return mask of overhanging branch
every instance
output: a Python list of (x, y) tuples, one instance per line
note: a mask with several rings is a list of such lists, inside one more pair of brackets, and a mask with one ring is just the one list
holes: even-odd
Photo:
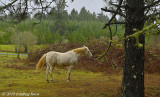
[(160, 14), (160, 12), (156, 12), (158, 13), (151, 14), (147, 16), (144, 17), (145, 19), (146, 20), (150, 18), (152, 18), (156, 19), (154, 18)]
[[(104, 25), (107, 26), (117, 24), (125, 24), (125, 22), (116, 22), (112, 23), (108, 23)], [(104, 29), (104, 28), (103, 27), (103, 29)]]
[[(106, 25), (102, 28), (105, 29), (107, 26), (107, 24), (111, 23), (113, 19), (114, 19), (117, 14), (118, 13), (114, 13), (114, 14), (108, 22), (109, 23), (105, 24)], [(123, 1), (124, 0), (120, 0), (119, 5), (121, 5)], [(117, 11), (121, 8), (119, 6), (116, 11)]]
[(157, 1), (151, 4), (144, 7), (144, 9), (146, 9), (156, 5), (156, 4), (160, 3), (160, 0)]
[(14, 0), (14, 1), (0, 8), (0, 10), (2, 10), (6, 8), (11, 6), (13, 4), (19, 0)]
[[(126, 23), (118, 22), (115, 21), (115, 23), (112, 23), (112, 22), (116, 16), (118, 14), (124, 17), (125, 18), (127, 17), (121, 12), (119, 12), (121, 5), (123, 1), (124, 0), (120, 0), (119, 3), (119, 7), (118, 5), (116, 11), (109, 10), (106, 8), (102, 8), (100, 9), (106, 12), (110, 12), (114, 13), (110, 20), (109, 20), (107, 24), (104, 24), (106, 25), (102, 28), (105, 29), (107, 27), (109, 27), (110, 33), (110, 40), (109, 45), (105, 53), (100, 57), (98, 58), (100, 59), (105, 56), (107, 55), (108, 51), (109, 51), (111, 46), (112, 46), (112, 41), (113, 43), (112, 38), (113, 35), (112, 32), (110, 25), (114, 24), (119, 24), (117, 23), (121, 24), (125, 24)], [(116, 26), (116, 30), (114, 34), (114, 36), (117, 31), (117, 25)]]
[(120, 7), (123, 8), (127, 7), (125, 5), (121, 5), (113, 4), (114, 3), (110, 4), (116, 7)]
[(107, 55), (111, 47), (113, 42), (112, 39), (112, 31), (110, 26), (107, 27), (109, 27), (110, 35), (110, 39), (108, 47), (106, 51), (103, 55), (98, 58), (99, 59), (100, 59)]
[(121, 12), (112, 10), (108, 10), (107, 8), (102, 8), (100, 9), (106, 12), (109, 12), (117, 14), (124, 17), (125, 19), (126, 17), (126, 15)]

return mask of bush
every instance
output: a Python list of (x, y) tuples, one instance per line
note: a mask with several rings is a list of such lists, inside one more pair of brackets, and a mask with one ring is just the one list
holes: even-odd
[[(110, 49), (110, 50), (107, 56), (102, 58), (103, 59), (99, 59), (98, 60), (99, 56), (103, 55), (107, 48), (109, 41), (109, 39), (102, 38), (100, 39), (96, 39), (94, 38), (84, 44), (86, 46), (89, 48), (93, 55), (94, 56), (90, 58), (83, 56), (85, 57), (80, 58), (80, 59), (78, 62), (75, 67), (76, 69), (89, 70), (95, 72), (100, 72), (113, 73), (121, 71), (123, 67), (124, 59), (124, 50), (123, 46), (118, 46), (117, 48), (117, 44), (121, 44), (120, 40), (113, 44), (113, 45)], [(43, 54), (44, 54), (50, 51), (66, 52), (67, 51), (76, 48), (80, 47), (83, 45), (73, 43), (70, 43), (66, 44), (57, 44), (49, 45), (45, 48), (44, 49), (40, 49), (34, 52), (30, 52), (28, 56), (29, 56), (27, 60), (29, 61), (27, 62), (32, 62), (36, 64)], [(160, 64), (159, 66), (160, 60), (160, 49), (156, 48), (148, 48), (147, 47), (145, 57), (146, 55), (145, 68), (145, 72), (150, 73), (160, 73)]]

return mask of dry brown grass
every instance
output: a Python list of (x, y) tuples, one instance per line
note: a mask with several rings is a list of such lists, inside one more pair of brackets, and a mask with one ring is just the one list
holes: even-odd
[[(110, 51), (107, 56), (101, 59), (97, 59), (101, 56), (102, 56), (105, 51), (106, 51), (108, 44), (107, 44), (109, 40), (105, 39), (92, 39), (91, 41), (85, 44), (84, 45), (88, 46), (93, 55), (93, 57), (92, 58), (84, 57), (81, 58), (76, 66), (77, 68), (75, 69), (79, 69), (84, 70), (84, 69), (89, 70), (95, 72), (105, 72), (110, 73), (115, 72), (119, 73), (120, 68), (123, 68), (124, 58), (124, 49), (121, 41), (114, 43), (110, 50)], [(81, 45), (71, 43), (69, 44), (56, 44), (50, 45), (47, 47), (43, 49), (40, 49), (36, 51), (32, 52), (29, 53), (29, 56), (26, 62), (28, 65), (28, 63), (32, 63), (36, 64), (43, 54), (48, 52), (50, 51), (54, 51), (63, 52), (76, 48), (81, 47)], [(146, 47), (145, 60), (145, 72), (150, 73), (160, 73), (160, 47), (156, 46), (157, 47), (147, 48)]]

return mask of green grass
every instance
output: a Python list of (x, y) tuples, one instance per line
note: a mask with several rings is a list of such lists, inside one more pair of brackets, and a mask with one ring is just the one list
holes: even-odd
[[(15, 46), (13, 45), (0, 45), (0, 51), (3, 52), (1, 51), (6, 52), (15, 52)], [(38, 49), (40, 49), (46, 47), (46, 45), (33, 45), (35, 46), (30, 46), (29, 48), (29, 52), (31, 50), (32, 51)], [(24, 47), (21, 47), (21, 50), (19, 51), (23, 52), (24, 51)]]
[[(26, 69), (12, 68), (8, 67), (17, 64), (15, 65), (22, 66), (26, 64), (23, 64), (23, 63), (11, 60), (13, 58), (9, 58), (1, 57), (0, 60), (0, 86), (0, 95), (3, 93), (36, 93), (40, 95), (40, 96), (37, 97), (75, 97), (77, 96), (82, 97), (80, 96), (86, 97), (91, 96), (106, 95), (110, 96), (115, 94), (120, 88), (120, 82), (116, 83), (109, 81), (111, 77), (111, 76), (104, 76), (103, 73), (95, 73), (87, 71), (85, 71), (73, 70), (72, 74), (71, 75), (71, 82), (67, 82), (66, 80), (67, 76), (67, 70), (65, 69), (56, 69), (57, 72), (57, 70), (62, 74), (60, 75), (56, 74), (58, 73), (53, 73), (53, 78), (55, 79), (56, 83), (47, 83), (45, 80), (45, 70), (42, 70), (41, 73), (36, 73), (35, 74), (34, 69), (24, 70)], [(112, 92), (108, 94), (107, 91), (112, 91), (112, 88), (108, 89), (106, 88), (109, 86), (114, 88), (114, 92)], [(112, 77), (116, 79), (116, 77), (120, 80), (121, 78), (121, 76), (114, 75), (116, 76)], [(14, 95), (12, 95), (12, 97), (17, 97)]]
[[(35, 73), (34, 71), (34, 67), (29, 69), (23, 67), (24, 68), (18, 68), (17, 66), (21, 67), (24, 66), (28, 65), (21, 62), (22, 61), (17, 61), (17, 59), (12, 57), (4, 57), (0, 56), (0, 97), (1, 97), (3, 93), (6, 93), (4, 97), (6, 97), (7, 93), (11, 95), (12, 93), (12, 97), (16, 97), (16, 92), (18, 96), (19, 95), (23, 93), (27, 95), (27, 94), (31, 96), (31, 94), (35, 93), (35, 95), (39, 95), (36, 97), (120, 97), (121, 87), (122, 73), (118, 74), (110, 74), (100, 73), (96, 73), (88, 71), (73, 70), (71, 74), (71, 82), (67, 82), (66, 80), (67, 76), (67, 69), (60, 69), (56, 68), (56, 71), (60, 72), (62, 74), (58, 75), (58, 74), (54, 72), (53, 77), (56, 82), (57, 83), (47, 83), (45, 80), (45, 65), (44, 67), (40, 73)], [(159, 79), (160, 81), (160, 75), (156, 74), (152, 74), (152, 75), (147, 74), (146, 76), (145, 74), (145, 93), (146, 97), (157, 97), (160, 93), (160, 84)]]
[[(95, 74), (91, 72), (75, 71), (71, 73), (73, 73), (71, 77), (72, 78), (72, 82), (67, 83), (66, 78), (67, 74), (66, 70), (61, 72), (61, 75), (55, 74), (53, 74), (56, 83), (46, 83), (45, 78), (45, 72), (43, 71), (39, 74), (34, 73), (33, 70), (20, 70), (8, 69), (10, 70), (5, 70), (5, 73), (1, 73), (0, 76), (2, 78), (1, 83), (4, 83), (0, 85), (0, 93), (6, 92), (10, 92), (23, 93), (23, 92), (28, 93), (37, 93), (42, 97), (64, 97), (69, 96), (67, 97), (84, 96), (88, 96), (104, 94), (107, 92), (107, 84), (104, 84), (110, 79), (107, 77), (105, 77), (100, 74)], [(108, 84), (111, 88), (111, 84), (113, 84), (114, 83), (110, 81), (110, 85), (108, 82)], [(112, 94), (106, 94), (109, 96), (114, 95), (114, 91)], [(117, 87), (116, 84), (114, 84), (114, 87)], [(117, 85), (120, 87), (120, 84)]]
[(8, 52), (6, 51), (11, 52), (15, 52), (15, 46), (13, 45), (0, 45), (0, 51), (5, 51)]
[[(5, 52), (1, 52), (0, 50), (0, 57), (13, 58), (17, 58), (17, 53)], [(24, 59), (25, 58), (29, 57), (26, 55), (28, 54), (22, 53), (20, 53), (19, 57)]]

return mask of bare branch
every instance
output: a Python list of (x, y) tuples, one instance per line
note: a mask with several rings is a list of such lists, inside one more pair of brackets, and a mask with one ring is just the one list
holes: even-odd
[(146, 9), (156, 5), (156, 4), (160, 3), (160, 0), (157, 1), (151, 4), (144, 7), (144, 9)]
[(121, 5), (113, 4), (114, 3), (110, 4), (116, 7), (120, 7), (125, 8), (127, 6), (125, 5)]
[(150, 9), (149, 7), (145, 14), (145, 16), (149, 13)]
[(158, 13), (151, 14), (145, 17), (145, 21), (146, 20), (150, 18), (155, 18), (158, 14), (159, 16), (160, 12), (156, 12)]
[[(0, 11), (4, 12), (2, 13), (3, 15), (8, 13), (14, 16), (10, 17), (11, 18), (14, 20), (16, 20), (18, 22), (23, 20), (27, 18), (28, 17), (27, 14), (31, 14), (36, 12), (34, 11), (40, 11), (42, 14), (49, 13), (48, 10), (52, 8), (52, 3), (55, 2), (56, 2), (56, 0), (52, 0), (48, 1), (44, 0), (9, 0), (10, 2), (6, 4), (2, 1), (4, 0), (0, 0), (0, 2), (2, 6), (0, 7)], [(2, 20), (4, 21), (4, 19), (2, 16), (1, 19)], [(42, 15), (41, 16), (42, 18)]]
[[(107, 26), (107, 24), (111, 23), (113, 19), (114, 19), (117, 14), (115, 12), (114, 14), (110, 20), (108, 22), (103, 28), (104, 30)], [(120, 0), (119, 5), (121, 5), (123, 1), (124, 0)], [(121, 8), (119, 6), (116, 11), (117, 11)]]
[[(121, 12), (119, 12), (121, 5), (123, 1), (124, 0), (120, 0), (119, 5), (118, 7), (117, 5), (118, 9), (117, 7), (116, 11), (109, 10), (106, 8), (102, 8), (100, 9), (106, 12), (110, 12), (114, 13), (114, 14), (107, 24), (104, 24), (106, 25), (102, 28), (105, 29), (108, 25), (110, 32), (110, 40), (109, 45), (105, 53), (100, 57), (98, 58), (100, 59), (108, 54), (109, 51), (112, 45), (113, 40), (112, 42), (112, 36), (115, 35), (116, 31), (117, 33), (117, 24), (126, 24), (123, 22), (117, 22), (111, 23), (117, 14), (118, 14), (124, 17), (125, 18), (127, 17)], [(112, 34), (112, 31), (110, 25), (113, 25), (111, 24), (116, 24), (116, 30), (114, 34)]]
[(106, 8), (102, 8), (100, 9), (106, 12), (109, 12), (117, 14), (124, 17), (125, 18), (127, 17), (122, 13), (118, 11), (110, 10), (109, 10)]
[(0, 10), (2, 10), (9, 7), (13, 4), (19, 0), (14, 0), (14, 1), (0, 8)]
[(103, 55), (98, 58), (99, 59), (100, 59), (107, 55), (112, 45), (112, 31), (110, 26), (108, 26), (110, 31), (110, 39), (108, 47), (106, 51)]
[[(107, 26), (117, 24), (125, 24), (125, 22), (116, 22), (112, 23), (108, 23), (104, 25)], [(105, 29), (104, 27), (103, 29)]]

